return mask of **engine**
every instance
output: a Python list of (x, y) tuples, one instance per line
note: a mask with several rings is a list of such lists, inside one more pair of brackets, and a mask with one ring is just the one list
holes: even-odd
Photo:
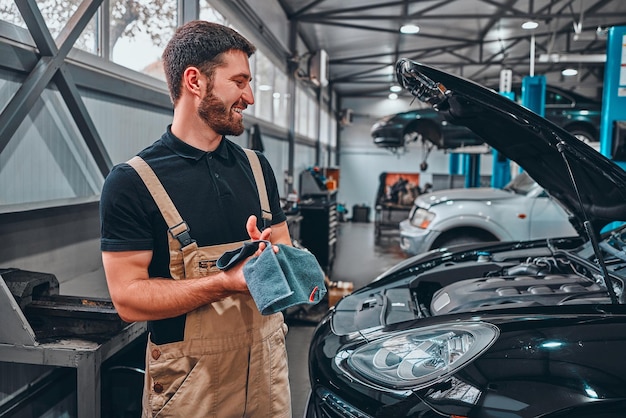
[(430, 305), (430, 314), (434, 316), (451, 313), (478, 311), (508, 307), (523, 307), (568, 304), (569, 303), (610, 303), (605, 287), (599, 279), (582, 274), (566, 259), (558, 259), (554, 257), (531, 258), (522, 263), (505, 267), (496, 272), (490, 272), (479, 278), (460, 280), (443, 287), (434, 293)]

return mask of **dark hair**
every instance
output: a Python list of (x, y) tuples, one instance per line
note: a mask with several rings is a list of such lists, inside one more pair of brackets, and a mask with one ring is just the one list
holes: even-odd
[(215, 68), (223, 63), (221, 54), (230, 50), (239, 50), (245, 52), (250, 57), (256, 50), (255, 46), (240, 34), (231, 28), (215, 23), (199, 20), (195, 20), (180, 26), (176, 31), (172, 39), (168, 43), (162, 55), (162, 59), (166, 78), (171, 98), (174, 103), (180, 98), (182, 77), (185, 70), (191, 66), (196, 66), (211, 79)]

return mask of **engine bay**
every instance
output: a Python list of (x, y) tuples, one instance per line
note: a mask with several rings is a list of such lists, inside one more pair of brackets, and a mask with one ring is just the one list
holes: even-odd
[[(497, 309), (584, 304), (610, 304), (611, 300), (604, 284), (604, 279), (593, 255), (588, 249), (580, 248), (576, 251), (548, 251), (541, 249), (496, 252), (493, 256), (488, 253), (475, 253), (470, 257), (465, 256), (447, 260), (436, 265), (420, 266), (402, 280), (392, 280), (387, 284), (358, 291), (338, 303), (333, 318), (334, 331), (341, 334), (423, 318), (468, 312), (479, 312)], [(623, 281), (619, 275), (619, 270), (626, 266), (626, 262), (619, 258), (608, 257), (606, 262), (612, 274), (613, 290), (621, 302), (623, 297)]]
[(500, 271), (489, 273), (484, 277), (463, 280), (447, 285), (434, 293), (429, 306), (429, 314), (436, 315), (501, 308), (506, 306), (515, 307), (558, 305), (569, 303), (611, 303), (600, 278), (596, 279), (578, 273), (571, 262), (564, 257), (538, 257), (510, 266), (504, 266)]
[[(449, 282), (449, 269), (446, 274), (448, 283), (441, 282), (442, 273), (436, 269), (421, 275), (412, 283), (413, 293), (420, 316), (434, 316), (455, 313), (480, 311), (510, 307), (553, 306), (568, 304), (597, 303), (612, 303), (603, 278), (596, 264), (570, 252), (562, 251), (554, 254), (528, 257), (522, 260), (501, 262), (493, 262), (489, 255), (478, 256), (477, 261), (464, 263), (463, 267), (457, 266), (458, 271), (465, 273), (469, 271), (478, 274), (462, 277), (456, 276), (456, 280)], [(613, 275), (613, 291), (621, 300), (624, 281)], [(614, 263), (610, 270), (617, 271)], [(623, 261), (618, 260), (620, 266), (624, 265)]]

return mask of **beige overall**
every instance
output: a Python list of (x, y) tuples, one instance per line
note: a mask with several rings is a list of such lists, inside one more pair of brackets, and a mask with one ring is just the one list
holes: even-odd
[[(282, 313), (265, 316), (260, 314), (250, 294), (231, 296), (187, 313), (183, 341), (157, 345), (148, 340), (146, 355), (146, 373), (143, 400), (143, 417), (219, 417), (291, 417), (291, 409), (285, 337), (287, 330)], [(140, 175), (154, 199), (169, 227), (170, 271), (173, 278), (177, 280), (198, 278), (219, 272), (214, 262), (226, 251), (240, 247), (243, 242), (204, 247), (199, 247), (189, 236), (187, 227), (154, 172), (141, 158), (135, 157), (128, 162)], [(272, 219), (260, 164), (254, 151), (246, 150), (256, 180), (264, 219)]]

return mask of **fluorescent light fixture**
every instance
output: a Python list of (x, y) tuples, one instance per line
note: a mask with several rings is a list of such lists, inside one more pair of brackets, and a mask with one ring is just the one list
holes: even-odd
[(418, 26), (414, 24), (406, 24), (402, 26), (401, 25), (400, 31), (401, 33), (406, 34), (414, 34), (418, 33), (420, 29), (419, 26)]
[(528, 21), (527, 21), (522, 24), (522, 28), (528, 30), (536, 29), (539, 25), (540, 24), (536, 21), (530, 20)]
[(397, 93), (398, 92), (402, 91), (402, 87), (401, 87), (398, 85), (393, 85), (390, 87), (390, 91), (393, 92)]
[(398, 99), (398, 95), (395, 93), (390, 93), (388, 96), (388, 97), (390, 100), (394, 100)]
[(584, 63), (605, 63), (607, 59), (607, 54), (562, 54), (556, 53), (554, 54), (540, 54), (538, 58), (538, 62), (549, 62), (556, 63), (561, 62)]
[(571, 68), (567, 68), (567, 69), (562, 70), (561, 74), (564, 76), (574, 76), (578, 74), (578, 71), (575, 69)]
[(539, 25), (539, 23), (531, 20), (532, 21), (527, 21), (522, 24), (522, 28), (528, 30), (536, 29)]

